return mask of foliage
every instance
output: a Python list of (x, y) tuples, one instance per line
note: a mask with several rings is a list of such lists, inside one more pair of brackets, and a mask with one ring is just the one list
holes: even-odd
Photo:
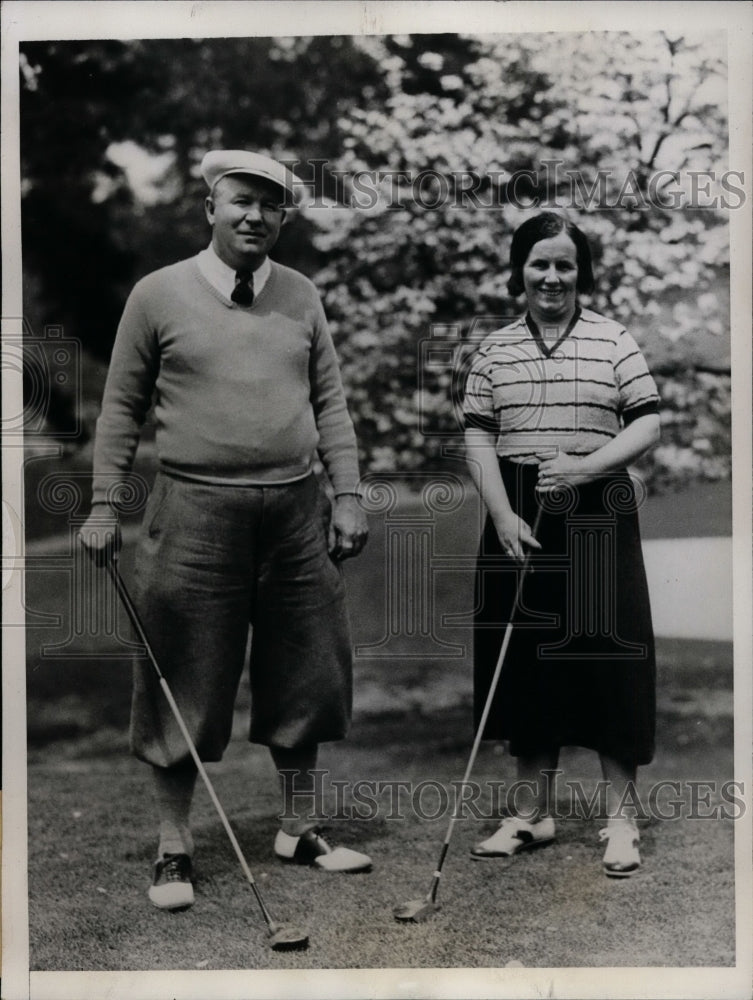
[(731, 422), (731, 394), (730, 377), (722, 374), (685, 369), (675, 374), (657, 379), (662, 400), (663, 439), (659, 446), (642, 461), (642, 471), (645, 478), (655, 488), (676, 488), (700, 477), (710, 481), (728, 479), (731, 474), (730, 434)]
[[(729, 473), (729, 405), (726, 295), (727, 269), (726, 216), (720, 209), (692, 207), (706, 170), (720, 177), (725, 169), (725, 121), (717, 103), (723, 72), (715, 40), (693, 41), (653, 36), (588, 34), (483, 39), (419, 36), (362, 42), (384, 68), (393, 93), (382, 108), (365, 107), (343, 124), (346, 148), (335, 166), (347, 176), (388, 169), (427, 179), (420, 186), (405, 179), (396, 198), (394, 176), (383, 183), (378, 204), (361, 207), (363, 183), (345, 193), (345, 208), (325, 214), (312, 209), (328, 264), (317, 274), (341, 348), (348, 382), (372, 465), (382, 468), (412, 468), (440, 462), (447, 435), (457, 436), (458, 425), (447, 399), (458, 378), (427, 363), (430, 331), (461, 331), (463, 342), (446, 347), (457, 368), (480, 324), (487, 330), (522, 309), (506, 294), (506, 251), (512, 229), (530, 213), (551, 206), (569, 213), (586, 230), (594, 250), (599, 282), (589, 305), (624, 322), (640, 342), (658, 376), (669, 370), (672, 400), (665, 425), (666, 447), (645, 469), (660, 483), (692, 473), (714, 478)], [(694, 376), (693, 363), (710, 360), (722, 371), (709, 392)], [(674, 415), (678, 385), (694, 408), (681, 420)], [(482, 178), (474, 200), (462, 192), (473, 177)], [(688, 439), (710, 443), (713, 458), (691, 443)], [(677, 182), (665, 172), (655, 184), (658, 171), (686, 172)]]
[[(21, 140), (25, 266), (43, 280), (41, 320), (65, 324), (92, 352), (107, 358), (123, 302), (135, 276), (194, 252), (207, 242), (202, 206), (205, 190), (197, 168), (205, 150), (216, 146), (265, 148), (282, 157), (307, 158), (337, 143), (337, 116), (343, 112), (342, 102), (331, 99), (347, 66), (354, 93), (380, 95), (380, 77), (370, 58), (355, 51), (349, 39), (335, 37), (303, 40), (233, 39), (188, 39), (127, 42), (42, 42), (25, 44), (22, 55)], [(161, 169), (148, 193), (134, 191), (133, 179), (121, 164), (133, 151), (150, 155), (152, 168)], [(249, 67), (253, 67), (253, 87), (249, 81)]]
[(261, 149), (293, 162), (311, 187), (308, 205), (284, 231), (277, 257), (313, 275), (325, 298), (365, 459), (371, 470), (406, 470), (442, 464), (445, 444), (459, 432), (455, 412), (459, 370), (479, 330), (496, 326), (522, 308), (506, 294), (506, 256), (511, 232), (530, 212), (555, 205), (581, 224), (593, 244), (598, 282), (591, 306), (623, 321), (639, 340), (665, 390), (664, 448), (645, 467), (658, 483), (729, 474), (727, 214), (718, 199), (736, 208), (740, 197), (718, 184), (728, 166), (721, 36), (695, 38), (649, 33), (591, 33), (500, 36), (440, 35), (29, 43), (22, 51), (22, 142), (24, 256), (32, 326), (59, 322), (95, 356), (106, 360), (124, 297), (138, 275), (197, 250), (207, 241), (198, 164), (205, 148), (222, 145)]

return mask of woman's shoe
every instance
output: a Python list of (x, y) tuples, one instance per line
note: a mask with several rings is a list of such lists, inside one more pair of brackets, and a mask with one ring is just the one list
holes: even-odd
[(628, 820), (610, 821), (607, 827), (602, 829), (599, 834), (601, 840), (607, 840), (607, 845), (603, 859), (603, 867), (607, 876), (619, 878), (630, 877), (639, 869), (641, 862), (639, 851), (639, 833), (636, 825)]
[(549, 816), (533, 823), (516, 817), (508, 817), (503, 820), (498, 829), (491, 837), (475, 845), (470, 851), (472, 859), (480, 860), (509, 857), (524, 850), (547, 845), (554, 840), (555, 832), (554, 820)]
[(367, 855), (342, 846), (332, 847), (314, 828), (297, 837), (285, 834), (282, 830), (278, 831), (274, 846), (275, 854), (280, 861), (312, 866), (329, 872), (352, 873), (368, 872), (372, 866), (372, 859)]

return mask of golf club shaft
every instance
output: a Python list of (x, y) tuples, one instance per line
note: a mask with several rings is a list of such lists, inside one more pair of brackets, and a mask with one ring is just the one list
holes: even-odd
[[(479, 724), (477, 728), (471, 752), (461, 784), (461, 789), (465, 787), (470, 778), (482, 739), (513, 631), (513, 620), (519, 603), (524, 581), (529, 565), (531, 551), (529, 548), (520, 571), (515, 596), (495, 668)], [(457, 813), (453, 812), (449, 822), (447, 831), (435, 872), (429, 897), (435, 903), (442, 870), (457, 819)], [(531, 534), (536, 535), (542, 517), (542, 508), (539, 504)]]
[(248, 883), (255, 896), (269, 930), (274, 931), (277, 927), (263, 899), (236, 837), (201, 759), (170, 688), (157, 662), (139, 615), (114, 560), (110, 559), (107, 563), (107, 569), (132, 624), (147, 652), (148, 657), (158, 676), (159, 682), (201, 777), (229, 838)]

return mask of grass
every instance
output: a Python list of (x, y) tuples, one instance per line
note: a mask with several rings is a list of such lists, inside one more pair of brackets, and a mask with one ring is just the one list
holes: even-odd
[[(441, 911), (425, 925), (400, 925), (390, 916), (393, 905), (427, 893), (449, 817), (424, 820), (402, 799), (402, 818), (390, 818), (390, 799), (380, 795), (376, 817), (332, 820), (331, 839), (371, 853), (376, 865), (369, 874), (341, 877), (280, 864), (271, 856), (278, 806), (275, 774), (266, 750), (245, 743), (248, 696), (245, 683), (239, 692), (233, 738), (224, 762), (208, 768), (265, 897), (276, 918), (303, 924), (312, 936), (307, 953), (272, 952), (266, 945), (263, 922), (207, 794), (198, 789), (194, 819), (197, 854), (196, 906), (183, 914), (168, 914), (150, 907), (145, 893), (156, 844), (146, 770), (126, 751), (131, 672), (118, 640), (95, 632), (74, 635), (75, 611), (66, 559), (42, 564), (26, 573), (29, 618), (27, 674), (30, 968), (34, 971), (435, 968), (499, 968), (514, 960), (528, 967), (731, 966), (735, 962), (733, 820), (649, 819), (642, 823), (643, 870), (633, 879), (615, 882), (602, 875), (598, 820), (569, 819), (559, 823), (557, 844), (503, 864), (470, 862), (467, 848), (494, 828), (492, 818), (459, 821), (441, 882)], [(347, 742), (322, 748), (321, 764), (331, 781), (434, 781), (447, 788), (462, 777), (472, 739), (469, 629), (462, 619), (470, 598), (470, 570), (462, 555), (471, 550), (478, 519), (467, 506), (437, 525), (433, 552), (461, 557), (437, 577), (431, 612), (434, 638), (389, 630), (388, 608), (374, 596), (386, 593), (385, 523), (374, 517), (370, 547), (347, 571), (354, 640), (366, 648), (356, 659), (356, 700), (353, 730)], [(641, 771), (641, 796), (660, 780), (724, 782), (732, 778), (732, 656), (728, 643), (659, 641), (659, 745), (654, 763)], [(482, 746), (473, 778), (479, 782), (514, 779), (514, 763), (496, 743)], [(591, 791), (599, 777), (595, 755), (568, 749), (561, 758), (565, 778), (581, 778)], [(122, 565), (130, 572), (131, 534)]]
[[(493, 827), (493, 820), (463, 819), (457, 824), (441, 890), (442, 910), (426, 925), (399, 925), (390, 917), (393, 904), (427, 893), (448, 819), (421, 820), (404, 795), (393, 810), (389, 795), (375, 795), (380, 807), (376, 818), (333, 820), (329, 831), (338, 842), (372, 853), (376, 868), (369, 874), (339, 878), (277, 863), (271, 855), (278, 806), (274, 773), (266, 750), (245, 744), (243, 712), (239, 710), (227, 759), (209, 770), (268, 904), (277, 918), (304, 924), (312, 937), (306, 953), (278, 953), (268, 950), (262, 920), (205, 790), (197, 792), (194, 823), (197, 846), (197, 904), (187, 913), (167, 914), (153, 909), (144, 896), (155, 842), (144, 766), (129, 758), (122, 726), (84, 728), (73, 738), (32, 744), (29, 755), (29, 899), (32, 970), (300, 969), (414, 967), (495, 968), (515, 959), (528, 967), (677, 966), (728, 966), (734, 964), (734, 910), (733, 821), (652, 818), (642, 823), (643, 870), (632, 879), (617, 883), (602, 876), (598, 820), (569, 819), (559, 824), (557, 844), (503, 864), (470, 862), (468, 847)], [(327, 781), (370, 779), (438, 782), (448, 788), (462, 776), (470, 743), (470, 709), (466, 703), (443, 709), (360, 712), (348, 742), (323, 748), (321, 766), (329, 772)], [(708, 715), (700, 698), (673, 698), (679, 659), (697, 684), (729, 678), (729, 651), (700, 643), (662, 649), (660, 748), (655, 762), (641, 773), (642, 800), (650, 784), (661, 779), (723, 781), (731, 777), (731, 708)], [(482, 746), (474, 776), (478, 782), (513, 779), (513, 763), (495, 743)], [(591, 792), (598, 777), (594, 754), (568, 749), (561, 759), (566, 778), (582, 778)], [(437, 804), (430, 794), (422, 801), (429, 812)]]

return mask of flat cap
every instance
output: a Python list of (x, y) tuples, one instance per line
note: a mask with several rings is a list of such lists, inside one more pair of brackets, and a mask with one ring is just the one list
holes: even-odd
[(286, 166), (270, 157), (244, 150), (211, 150), (204, 155), (201, 165), (201, 173), (211, 191), (221, 178), (230, 174), (243, 174), (259, 177), (277, 184), (287, 192), (293, 204), (297, 204), (300, 188), (300, 182)]

